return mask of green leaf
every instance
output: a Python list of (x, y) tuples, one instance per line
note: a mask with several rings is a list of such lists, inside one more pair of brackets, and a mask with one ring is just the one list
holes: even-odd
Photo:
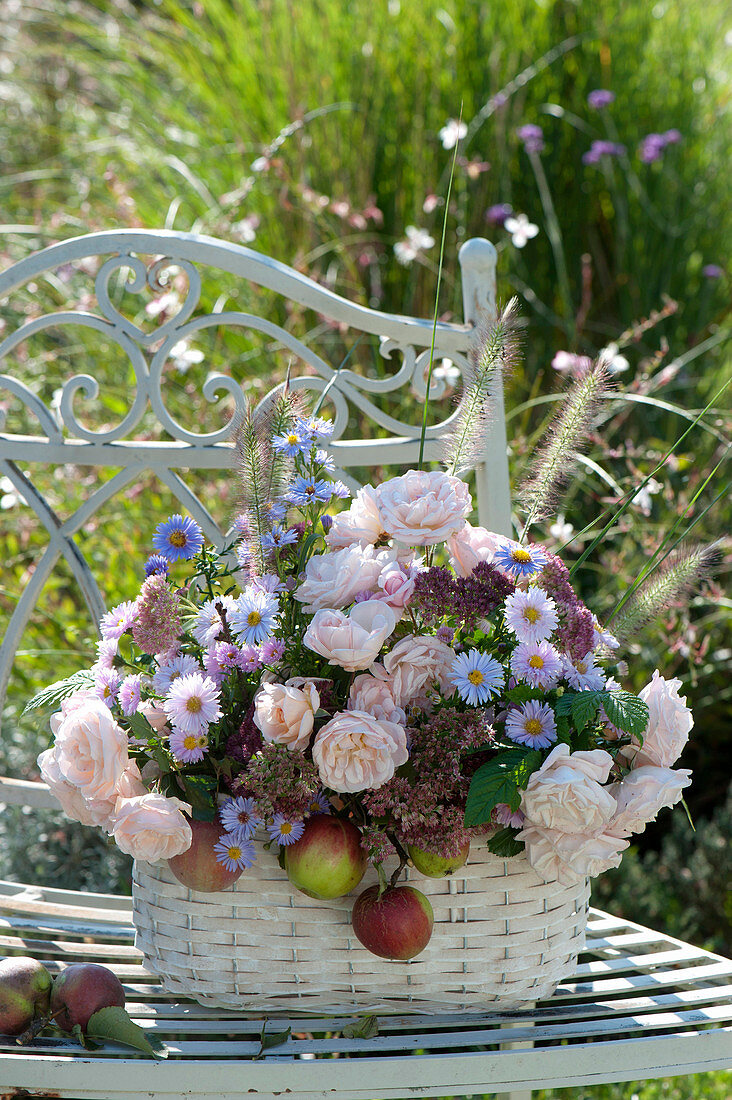
[(217, 810), (214, 794), (218, 783), (214, 777), (206, 775), (186, 775), (180, 772), (178, 777), (182, 784), (186, 800), (191, 806), (193, 818), (202, 821), (214, 821)]
[(33, 711), (49, 709), (56, 706), (65, 698), (75, 692), (92, 686), (94, 682), (94, 675), (89, 670), (85, 669), (76, 672), (65, 680), (58, 681), (41, 690), (27, 703), (22, 713), (24, 715)]
[(487, 846), (492, 853), (502, 858), (509, 858), (518, 854), (525, 849), (524, 842), (515, 840), (516, 835), (519, 830), (511, 826), (507, 826), (499, 830), (490, 837)]
[(499, 803), (507, 803), (513, 811), (519, 808), (521, 788), (525, 787), (529, 777), (542, 758), (542, 754), (536, 750), (516, 748), (502, 752), (496, 757), (479, 768), (473, 777), (468, 794), (465, 815), (465, 823), (467, 827), (479, 826), (490, 821), (492, 809)]
[(639, 737), (643, 734), (648, 724), (649, 718), (649, 712), (647, 704), (633, 693), (622, 690), (600, 692), (601, 702), (611, 723), (626, 732)]
[(100, 1039), (107, 1039), (137, 1049), (154, 1058), (166, 1058), (169, 1052), (163, 1043), (153, 1036), (149, 1036), (136, 1024), (132, 1021), (124, 1008), (114, 1006), (100, 1009), (91, 1016), (87, 1025), (87, 1036)]
[(569, 745), (571, 744), (571, 734), (569, 718), (566, 714), (561, 715), (557, 715), (557, 742)]
[(571, 714), (577, 732), (581, 732), (590, 722), (594, 720), (601, 702), (601, 692), (593, 691), (583, 691), (573, 695), (571, 701)]
[(357, 1022), (345, 1026), (342, 1030), (343, 1037), (357, 1039), (368, 1039), (373, 1038), (379, 1035), (378, 1024), (378, 1020), (376, 1016), (371, 1015), (360, 1018)]
[(520, 705), (530, 700), (542, 697), (542, 692), (534, 688), (527, 684), (519, 684), (513, 688), (503, 692), (502, 697), (509, 701)]
[(149, 722), (145, 715), (138, 711), (129, 716), (127, 716), (125, 720), (131, 731), (136, 738), (147, 740), (152, 736), (156, 736), (156, 732)]
[(267, 1033), (266, 1031), (267, 1021), (265, 1021), (260, 1036), (260, 1048), (255, 1056), (255, 1060), (261, 1058), (267, 1049), (284, 1044), (288, 1039), (291, 1033), (291, 1027), (287, 1027), (284, 1031)]

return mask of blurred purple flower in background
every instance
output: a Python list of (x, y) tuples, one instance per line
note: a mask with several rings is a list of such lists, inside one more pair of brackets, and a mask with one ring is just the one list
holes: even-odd
[(674, 144), (678, 144), (682, 139), (681, 132), (677, 129), (671, 129), (663, 133), (652, 133), (644, 137), (639, 148), (639, 158), (645, 163), (652, 163), (661, 159), (664, 150), (667, 145)]
[(512, 206), (507, 203), (501, 203), (490, 206), (485, 213), (485, 219), (489, 224), (503, 226), (507, 218), (511, 216), (513, 212)]
[(594, 140), (589, 150), (583, 154), (582, 160), (584, 164), (598, 164), (603, 156), (618, 157), (625, 154), (627, 148), (623, 144), (607, 140)]
[(724, 270), (720, 265), (712, 263), (706, 265), (702, 268), (701, 273), (705, 278), (715, 280), (724, 277)]
[(604, 89), (597, 89), (592, 91), (588, 94), (587, 101), (588, 105), (593, 109), (599, 110), (603, 109), (613, 103), (616, 97), (612, 91)]
[(516, 132), (517, 137), (522, 141), (525, 149), (528, 153), (540, 153), (544, 148), (544, 138), (542, 128), (535, 124), (527, 124), (520, 127)]

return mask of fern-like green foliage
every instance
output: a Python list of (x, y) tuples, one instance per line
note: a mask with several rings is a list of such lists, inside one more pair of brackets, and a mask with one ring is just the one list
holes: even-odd
[(457, 413), (452, 428), (443, 439), (442, 460), (448, 473), (461, 475), (473, 469), (484, 453), (486, 438), (494, 409), (494, 396), (515, 363), (519, 350), (517, 327), (518, 311), (518, 300), (513, 298), (495, 321), (484, 320), (479, 331), (479, 340), (470, 358), (470, 371), (465, 379)]
[(40, 691), (28, 701), (22, 713), (26, 714), (32, 712), (45, 712), (56, 708), (62, 700), (78, 691), (90, 688), (94, 685), (94, 673), (87, 669), (76, 671), (66, 679), (53, 683)]

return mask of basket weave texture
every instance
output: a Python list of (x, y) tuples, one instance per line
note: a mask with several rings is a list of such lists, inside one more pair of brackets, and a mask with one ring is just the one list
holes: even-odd
[(439, 1012), (449, 1009), (511, 1008), (547, 997), (572, 969), (583, 946), (589, 893), (588, 879), (573, 887), (542, 881), (522, 854), (506, 861), (475, 845), (466, 865), (447, 879), (429, 879), (408, 868), (406, 879), (430, 898), (436, 917), (431, 941), (423, 952), (407, 963), (381, 959), (363, 948), (351, 930), (350, 913), (356, 894), (377, 878), (370, 870), (355, 894), (333, 901), (317, 901), (293, 889), (273, 854), (264, 850), (256, 863), (227, 891), (208, 894), (189, 890), (174, 878), (166, 864), (135, 863), (133, 878), (133, 911), (137, 946), (143, 952), (147, 969), (160, 976), (164, 989), (207, 1005), (256, 1012), (307, 1012), (336, 1014), (357, 1011)]

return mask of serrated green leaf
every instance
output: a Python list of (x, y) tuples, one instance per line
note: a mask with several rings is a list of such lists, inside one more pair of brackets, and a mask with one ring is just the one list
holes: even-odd
[(360, 1019), (356, 1022), (345, 1026), (342, 1030), (342, 1035), (347, 1038), (360, 1039), (368, 1039), (377, 1037), (379, 1033), (378, 1024), (378, 1020), (376, 1016), (370, 1015)]
[(569, 745), (571, 744), (571, 730), (568, 714), (563, 714), (561, 715), (557, 715), (557, 742)]
[(502, 697), (506, 700), (520, 705), (530, 700), (542, 697), (542, 692), (534, 688), (527, 684), (519, 684), (513, 688), (503, 692)]
[(575, 696), (575, 692), (564, 692), (557, 700), (554, 706), (555, 714), (558, 716), (567, 716), (571, 713), (573, 700)]
[(524, 850), (525, 846), (524, 842), (515, 840), (516, 835), (519, 830), (511, 826), (507, 826), (499, 830), (490, 837), (487, 844), (488, 849), (494, 854), (502, 858), (509, 858), (518, 854)]
[(65, 698), (75, 692), (92, 686), (94, 682), (94, 674), (87, 669), (76, 672), (65, 680), (58, 681), (50, 685), (39, 692), (27, 703), (23, 711), (23, 715), (35, 711), (49, 709), (58, 705)]
[(134, 737), (142, 740), (146, 740), (152, 736), (156, 736), (156, 732), (147, 719), (144, 714), (138, 711), (125, 718), (125, 722), (129, 727)]
[(647, 704), (632, 692), (622, 691), (607, 691), (600, 693), (601, 701), (610, 722), (627, 733), (640, 737), (646, 729), (649, 719), (649, 712)]
[(169, 1055), (166, 1046), (153, 1036), (149, 1036), (136, 1024), (131, 1019), (123, 1007), (113, 1006), (100, 1009), (89, 1018), (86, 1031), (88, 1037), (111, 1040), (138, 1050), (154, 1058), (165, 1058)]
[(581, 732), (596, 717), (601, 701), (602, 692), (592, 691), (583, 691), (573, 695), (571, 702), (571, 712), (576, 731)]
[(465, 815), (465, 823), (467, 827), (479, 826), (490, 821), (491, 813), (496, 804), (506, 803), (514, 810), (518, 809), (520, 801), (520, 788), (525, 786), (531, 773), (541, 759), (541, 752), (517, 748), (504, 751), (477, 770), (472, 779), (468, 794)]

